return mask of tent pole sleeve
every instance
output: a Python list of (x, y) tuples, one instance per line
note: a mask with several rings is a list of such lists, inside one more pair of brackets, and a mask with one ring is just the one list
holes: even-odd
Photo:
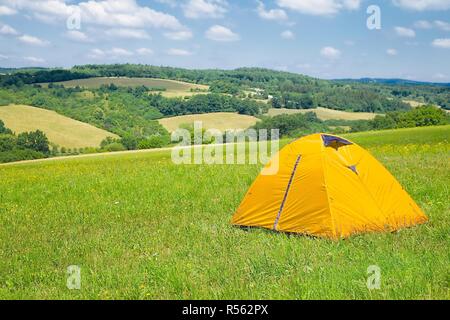
[(284, 197), (279, 210), (276, 218), (274, 223), (273, 230), (277, 230), (278, 225), (286, 200), (293, 181), (293, 179), (297, 170), (297, 168), (301, 158), (301, 155), (299, 155), (296, 161), (292, 172), (290, 178), (288, 185), (285, 192)]

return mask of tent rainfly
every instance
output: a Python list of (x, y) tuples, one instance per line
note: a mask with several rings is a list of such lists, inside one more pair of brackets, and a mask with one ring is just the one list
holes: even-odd
[(427, 217), (394, 177), (390, 174), (386, 168), (364, 149), (356, 144), (337, 136), (325, 134), (314, 134), (297, 140), (286, 146), (267, 164), (266, 168), (278, 166), (276, 174), (259, 175), (247, 193), (232, 219), (232, 224), (239, 226), (258, 227), (284, 232), (297, 233), (337, 240), (361, 233), (393, 231), (427, 222)]

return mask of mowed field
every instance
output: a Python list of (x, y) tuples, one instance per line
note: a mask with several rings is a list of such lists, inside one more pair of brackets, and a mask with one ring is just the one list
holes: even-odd
[(72, 148), (99, 147), (102, 140), (109, 136), (117, 138), (115, 134), (109, 132), (95, 127), (91, 125), (63, 116), (53, 111), (24, 105), (10, 105), (8, 106), (0, 106), (0, 118), (5, 124), (9, 128), (17, 134), (23, 132), (39, 130), (43, 131), (47, 136), (50, 142), (54, 143), (61, 147)]
[(376, 114), (372, 113), (356, 112), (347, 112), (338, 110), (334, 110), (320, 107), (313, 109), (291, 109), (279, 108), (281, 109), (273, 108), (269, 109), (268, 116), (276, 116), (282, 114), (290, 114), (301, 113), (314, 112), (320, 120), (369, 120), (375, 118)]
[[(113, 77), (96, 77), (94, 78), (81, 79), (59, 82), (54, 82), (57, 84), (61, 84), (68, 88), (72, 88), (78, 86), (89, 89), (96, 89), (103, 85), (115, 84), (116, 86), (123, 87), (136, 87), (144, 85), (150, 88), (165, 89), (167, 91), (161, 91), (162, 95), (170, 98), (191, 96), (195, 94), (200, 94), (205, 92), (192, 92), (191, 89), (196, 90), (201, 90), (205, 91), (209, 90), (209, 86), (189, 83), (180, 81), (163, 79), (143, 78)], [(44, 83), (43, 86), (48, 86), (48, 83)]]
[(235, 113), (220, 112), (218, 113), (198, 114), (173, 117), (161, 119), (158, 122), (162, 125), (170, 132), (172, 132), (179, 128), (183, 124), (191, 124), (197, 121), (201, 121), (203, 128), (208, 129), (217, 129), (223, 131), (230, 129), (246, 129), (254, 125), (259, 120), (255, 117), (246, 115), (242, 115)]
[[(243, 230), (230, 225), (230, 219), (261, 168), (256, 165), (174, 165), (169, 151), (103, 156), (0, 166), (0, 298), (61, 299), (315, 299), (449, 299), (449, 260), (450, 208), (449, 200), (450, 164), (450, 126), (369, 133), (350, 134), (346, 137), (368, 148), (398, 179), (431, 219), (427, 224), (393, 233), (364, 234), (337, 242), (301, 236), (294, 236), (255, 229)], [(71, 264), (81, 267), (81, 290), (70, 290), (66, 287), (67, 269)], [(378, 265), (381, 270), (381, 289), (369, 291), (366, 285), (369, 265)]]

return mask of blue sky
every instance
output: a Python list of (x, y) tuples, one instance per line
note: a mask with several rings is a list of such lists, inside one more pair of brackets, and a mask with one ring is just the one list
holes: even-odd
[[(140, 63), (195, 68), (234, 68), (247, 66), (264, 67), (300, 73), (322, 78), (394, 77), (439, 82), (450, 82), (450, 0), (260, 0), (237, 1), (233, 0), (104, 0), (100, 1), (38, 0), (0, 0), (0, 67), (34, 66), (55, 67), (69, 67), (76, 64), (99, 63)], [(366, 11), (370, 5), (378, 5), (381, 15), (381, 29), (369, 30), (366, 22), (369, 16)]]

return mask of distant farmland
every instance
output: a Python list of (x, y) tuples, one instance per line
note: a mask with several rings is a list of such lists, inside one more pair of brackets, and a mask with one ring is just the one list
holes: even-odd
[[(77, 86), (89, 89), (94, 89), (99, 88), (103, 85), (113, 84), (120, 87), (132, 87), (145, 86), (151, 89), (164, 89), (161, 93), (167, 97), (183, 97), (201, 93), (203, 92), (196, 92), (191, 90), (197, 90), (208, 91), (210, 86), (189, 83), (180, 81), (163, 79), (143, 78), (112, 77), (94, 77), (96, 78), (81, 79), (59, 82), (55, 82), (55, 84), (61, 84), (68, 88), (72, 88)], [(43, 83), (42, 86), (48, 86), (48, 83)]]
[(312, 112), (316, 113), (317, 117), (322, 120), (369, 120), (374, 118), (378, 114), (373, 113), (357, 112), (349, 112), (337, 110), (329, 109), (320, 107), (313, 109), (285, 109), (283, 108), (279, 109), (273, 108), (269, 109), (268, 116), (276, 116), (282, 114), (288, 114), (303, 113)]
[(179, 128), (180, 125), (185, 124), (191, 124), (196, 121), (202, 121), (204, 129), (217, 129), (223, 131), (229, 129), (246, 129), (254, 125), (259, 120), (252, 116), (242, 115), (234, 113), (220, 112), (222, 113), (215, 113), (201, 114), (180, 116), (176, 117), (166, 118), (159, 120), (159, 123), (165, 127), (169, 132), (172, 132)]
[(52, 143), (54, 143), (61, 147), (72, 148), (99, 147), (102, 140), (109, 136), (117, 138), (115, 134), (109, 132), (95, 127), (91, 125), (63, 116), (53, 111), (22, 105), (11, 105), (7, 106), (0, 106), (0, 118), (5, 124), (10, 129), (17, 133), (29, 131), (40, 130), (44, 132)]

